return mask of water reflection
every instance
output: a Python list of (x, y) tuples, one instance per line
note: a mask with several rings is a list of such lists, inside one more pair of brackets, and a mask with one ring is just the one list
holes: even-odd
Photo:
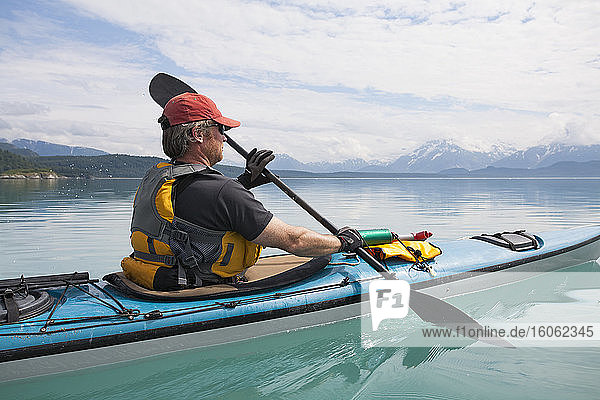
[(35, 206), (43, 206), (47, 203), (68, 201), (70, 202), (88, 199), (95, 199), (99, 202), (103, 199), (111, 201), (127, 199), (134, 193), (139, 183), (139, 179), (96, 179), (92, 180), (82, 179), (18, 179), (14, 180), (0, 180), (0, 213), (4, 207)]
[(0, 271), (0, 277), (14, 277), (22, 274), (33, 275), (79, 271), (89, 271), (96, 276), (119, 268), (119, 260), (129, 252), (129, 224), (132, 209), (131, 204), (139, 180), (92, 180), (61, 179), (57, 180), (0, 180), (0, 233), (5, 238), (0, 244), (0, 251), (4, 256), (5, 264)]

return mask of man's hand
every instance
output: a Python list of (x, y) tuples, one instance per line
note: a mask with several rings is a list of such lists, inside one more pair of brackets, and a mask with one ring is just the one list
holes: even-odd
[(348, 227), (342, 227), (337, 233), (336, 237), (340, 240), (342, 244), (338, 252), (346, 252), (350, 253), (353, 252), (360, 247), (364, 247), (365, 243), (362, 237), (359, 232), (355, 229)]
[(272, 150), (262, 150), (258, 151), (255, 147), (248, 155), (246, 165), (246, 169), (244, 173), (240, 175), (237, 179), (247, 190), (270, 182), (262, 173), (268, 163), (272, 161), (275, 157)]

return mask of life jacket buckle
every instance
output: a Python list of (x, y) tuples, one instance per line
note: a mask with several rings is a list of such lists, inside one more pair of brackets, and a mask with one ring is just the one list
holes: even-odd
[(179, 230), (172, 230), (171, 233), (171, 237), (175, 240), (182, 242), (187, 242), (189, 238), (189, 236), (187, 232)]
[(198, 266), (198, 264), (195, 257), (192, 255), (189, 256), (184, 258), (181, 261), (184, 267), (189, 268), (197, 268)]
[(245, 275), (245, 271), (244, 271), (240, 273), (236, 275), (235, 275), (228, 279), (230, 281), (225, 283), (230, 283), (234, 285), (241, 284), (245, 283), (249, 281), (247, 277)]

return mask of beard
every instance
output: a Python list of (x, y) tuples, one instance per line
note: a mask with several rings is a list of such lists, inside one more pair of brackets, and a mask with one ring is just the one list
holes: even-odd
[(206, 144), (205, 153), (207, 158), (210, 163), (210, 166), (212, 166), (219, 162), (223, 160), (223, 142), (220, 141), (211, 136), (210, 140)]

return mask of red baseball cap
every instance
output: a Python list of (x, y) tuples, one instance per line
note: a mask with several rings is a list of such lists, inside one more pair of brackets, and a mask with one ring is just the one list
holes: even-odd
[(171, 126), (189, 122), (211, 119), (218, 123), (230, 128), (238, 127), (242, 124), (238, 121), (224, 117), (218, 109), (215, 103), (209, 98), (203, 95), (194, 93), (184, 93), (174, 97), (168, 101), (164, 108), (163, 114), (168, 120)]

